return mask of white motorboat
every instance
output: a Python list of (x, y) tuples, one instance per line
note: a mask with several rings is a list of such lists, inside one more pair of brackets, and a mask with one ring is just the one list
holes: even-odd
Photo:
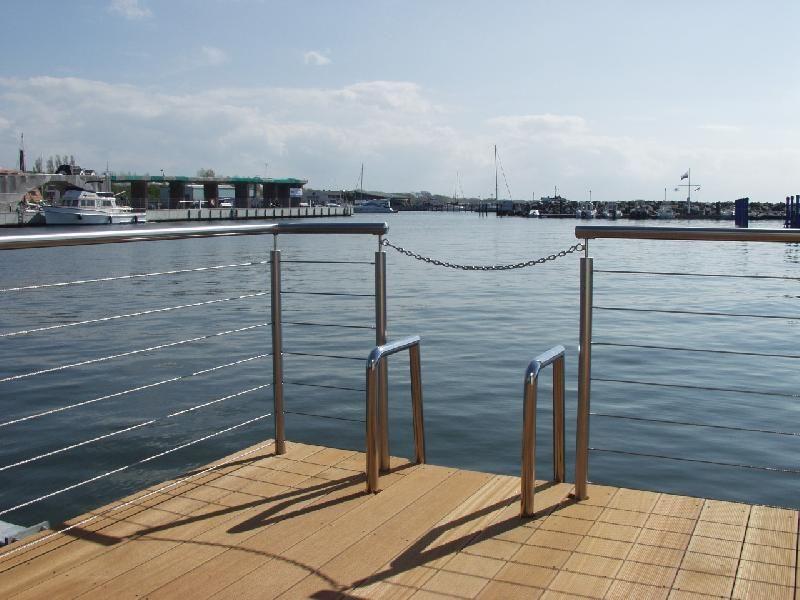
[(539, 218), (541, 215), (539, 210), (537, 209), (530, 209), (527, 216), (530, 218)]
[(596, 216), (596, 211), (592, 202), (584, 202), (578, 204), (576, 211), (576, 218), (581, 219), (594, 219)]
[(146, 212), (134, 212), (131, 207), (117, 205), (115, 195), (110, 192), (97, 192), (80, 189), (71, 189), (64, 193), (58, 204), (44, 207), (45, 219), (47, 225), (94, 225), (109, 224), (142, 223), (146, 222)]
[(674, 211), (671, 205), (667, 204), (662, 204), (656, 213), (656, 217), (659, 219), (674, 219), (675, 215)]
[(387, 199), (383, 200), (379, 200), (370, 200), (354, 206), (354, 213), (394, 213), (397, 211), (391, 208), (390, 200)]

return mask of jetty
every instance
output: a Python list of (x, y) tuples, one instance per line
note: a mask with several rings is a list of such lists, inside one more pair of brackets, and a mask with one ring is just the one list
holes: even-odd
[[(575, 231), (579, 258), (578, 387), (574, 413), (566, 413), (565, 347), (544, 349), (520, 363), (522, 417), (513, 436), (522, 443), (517, 476), (485, 473), (429, 463), (424, 423), (424, 334), (392, 339), (387, 335), (386, 223), (256, 223), (2, 236), (0, 252), (106, 244), (139, 244), (236, 236), (272, 236), (268, 260), (251, 264), (268, 265), (270, 289), (253, 294), (269, 298), (269, 321), (90, 359), (92, 363), (173, 348), (196, 340), (261, 328), (258, 344), (271, 337), (271, 350), (237, 362), (268, 358), (273, 368), (256, 387), (182, 408), (101, 435), (14, 460), (0, 469), (30, 468), (41, 459), (65, 454), (167, 419), (175, 425), (199, 411), (254, 390), (270, 390), (272, 403), (254, 402), (261, 414), (163, 450), (154, 446), (153, 454), (55, 489), (25, 490), (17, 505), (0, 507), (0, 516), (91, 486), (131, 467), (155, 464), (163, 457), (247, 426), (264, 428), (263, 439), (168, 481), (160, 481), (0, 548), (0, 597), (17, 598), (493, 598), (797, 598), (799, 510), (603, 485), (590, 479), (589, 452), (611, 452), (693, 463), (797, 473), (785, 468), (635, 452), (624, 448), (592, 448), (589, 443), (590, 417), (647, 419), (647, 415), (598, 415), (591, 412), (592, 348), (614, 343), (592, 341), (593, 313), (602, 310), (629, 310), (593, 304), (594, 259), (588, 249), (594, 240), (660, 240), (780, 244), (800, 242), (800, 231), (789, 229), (578, 226)], [(374, 326), (360, 326), (375, 337), (363, 354), (365, 389), (349, 389), (364, 396), (363, 413), (349, 420), (362, 423), (365, 439), (361, 448), (340, 448), (300, 440), (302, 432), (287, 430), (284, 391), (290, 385), (310, 385), (327, 390), (337, 389), (333, 382), (314, 384), (285, 377), (287, 355), (360, 361), (326, 345), (304, 350), (284, 343), (285, 325), (354, 327), (350, 324), (309, 322), (281, 309), (284, 295), (311, 290), (283, 289), (281, 239), (298, 235), (346, 235), (370, 242), (366, 263), (374, 273)], [(413, 439), (413, 458), (390, 454), (388, 356), (409, 355), (410, 427), (392, 434)], [(545, 373), (552, 376), (552, 423), (552, 471), (536, 473), (538, 382)], [(92, 400), (61, 406), (61, 396), (47, 409), (1, 423), (8, 428), (67, 410), (103, 409)], [(175, 271), (33, 285), (37, 290), (171, 274)], [(93, 325), (187, 306), (181, 304), (54, 326)], [(659, 424), (795, 435), (732, 425), (660, 419)], [(289, 261), (287, 271), (335, 262), (328, 256)], [(2, 381), (65, 371), (83, 362), (12, 375)], [(574, 470), (566, 471), (567, 447), (574, 448)], [(346, 291), (311, 291), (340, 299)], [(208, 374), (236, 363), (222, 365), (202, 368)], [(623, 273), (651, 276), (656, 273), (627, 269)], [(742, 315), (714, 311), (716, 317), (738, 318)], [(472, 449), (466, 436), (460, 440), (465, 453)], [(575, 416), (575, 427), (566, 427), (567, 414)], [(722, 352), (726, 350), (693, 348), (692, 352)], [(10, 339), (30, 331), (5, 332)], [(305, 417), (336, 418), (309, 412)], [(243, 268), (243, 263), (218, 267)]]
[(273, 442), (268, 440), (179, 479), (159, 485), (67, 521), (64, 534), (40, 533), (0, 552), (0, 594), (6, 598), (441, 598), (771, 598), (796, 598), (798, 511), (592, 485), (585, 501), (570, 499), (571, 484), (537, 481), (537, 514), (531, 518), (519, 517), (519, 478), (392, 460), (378, 495), (365, 491), (365, 456), (362, 452), (288, 442), (285, 454), (275, 455)]

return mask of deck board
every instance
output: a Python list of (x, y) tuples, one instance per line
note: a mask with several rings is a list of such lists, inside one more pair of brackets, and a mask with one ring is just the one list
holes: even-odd
[(579, 503), (569, 499), (570, 485), (537, 482), (535, 519), (519, 519), (519, 478), (393, 460), (391, 472), (381, 477), (382, 492), (374, 496), (365, 492), (363, 453), (289, 442), (286, 455), (275, 456), (268, 444), (252, 448), (245, 458), (219, 460), (211, 471), (202, 469), (172, 484), (159, 485), (71, 520), (72, 525), (88, 521), (63, 534), (50, 537), (46, 532), (0, 551), (0, 597), (7, 598), (223, 598), (678, 598), (797, 598), (798, 511), (592, 485), (587, 500)]

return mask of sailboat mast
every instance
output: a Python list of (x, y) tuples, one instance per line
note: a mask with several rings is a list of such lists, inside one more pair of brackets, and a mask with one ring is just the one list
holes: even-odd
[(497, 147), (495, 143), (494, 147), (494, 151), (495, 173), (495, 199), (496, 203), (499, 202), (498, 189), (498, 180), (497, 157)]
[(360, 174), (359, 187), (359, 198), (362, 202), (363, 200), (363, 172), (364, 166), (362, 161), (361, 166)]

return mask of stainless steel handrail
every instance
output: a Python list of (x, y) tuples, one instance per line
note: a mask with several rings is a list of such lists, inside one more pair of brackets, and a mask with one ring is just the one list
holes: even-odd
[(610, 226), (597, 226), (584, 225), (575, 227), (575, 237), (581, 239), (632, 239), (665, 240), (724, 241), (785, 242), (800, 242), (800, 230), (784, 229), (711, 228), (679, 227)]
[(575, 228), (575, 237), (584, 240), (585, 253), (580, 262), (580, 332), (576, 445), (575, 497), (580, 501), (588, 497), (589, 430), (590, 414), (593, 290), (593, 260), (589, 255), (587, 242), (591, 239), (620, 239), (686, 241), (723, 241), (746, 242), (800, 243), (800, 229), (756, 229), (721, 227), (717, 228), (685, 227), (606, 226), (580, 225)]
[(388, 442), (384, 443), (384, 437), (388, 437), (388, 431), (383, 431), (381, 425), (382, 420), (378, 394), (382, 384), (381, 373), (386, 371), (382, 367), (386, 357), (404, 350), (409, 350), (415, 454), (415, 463), (420, 464), (425, 463), (425, 447), (420, 357), (420, 336), (412, 336), (375, 347), (368, 356), (366, 366), (366, 452), (367, 456), (366, 465), (367, 491), (373, 493), (379, 492), (379, 471), (382, 449)]
[(529, 517), (534, 515), (536, 441), (536, 413), (538, 378), (543, 368), (553, 364), (553, 466), (555, 482), (563, 482), (565, 478), (565, 426), (564, 422), (565, 358), (565, 347), (558, 345), (539, 355), (529, 364), (525, 373), (524, 388), (521, 489), (521, 516)]
[(4, 250), (118, 243), (170, 240), (227, 236), (295, 234), (362, 234), (383, 236), (388, 232), (388, 225), (384, 223), (314, 223), (298, 222), (290, 223), (243, 224), (221, 226), (211, 225), (191, 227), (148, 228), (105, 231), (79, 232), (0, 236), (0, 250)]

